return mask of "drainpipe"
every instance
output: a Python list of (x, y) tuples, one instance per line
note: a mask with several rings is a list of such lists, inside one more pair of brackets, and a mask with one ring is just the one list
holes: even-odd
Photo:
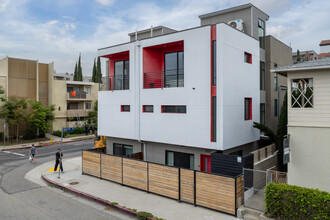
[[(141, 103), (141, 79), (140, 74), (136, 74), (134, 75), (138, 77), (137, 79), (138, 83), (137, 89), (138, 97), (137, 109), (138, 113), (137, 115), (138, 123), (138, 142), (142, 144), (143, 144), (143, 160), (145, 161), (147, 160), (146, 150), (146, 143), (142, 141), (141, 140), (140, 135), (141, 137), (141, 107), (140, 109)], [(135, 43), (134, 57), (135, 59), (135, 71), (136, 73), (140, 73), (140, 41), (136, 40)], [(137, 40), (137, 36), (136, 34), (136, 38)]]

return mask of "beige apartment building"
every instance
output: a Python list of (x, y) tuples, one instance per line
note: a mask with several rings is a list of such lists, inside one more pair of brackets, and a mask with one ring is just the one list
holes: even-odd
[(97, 95), (99, 87), (97, 83), (90, 82), (72, 81), (66, 81), (65, 79), (59, 80), (54, 78), (54, 87), (52, 95), (54, 101), (55, 109), (55, 120), (52, 124), (52, 128), (54, 131), (59, 130), (66, 127), (70, 127), (83, 126), (85, 120), (88, 116), (88, 111), (93, 110), (94, 105), (97, 99)]
[(289, 184), (318, 189), (330, 192), (330, 178), (329, 174), (330, 162), (329, 158), (330, 152), (330, 104), (329, 100), (330, 94), (330, 57), (294, 64), (294, 65), (277, 68), (271, 71), (282, 75), (287, 76), (288, 96), (288, 128), (290, 161), (288, 164), (288, 182)]
[[(54, 63), (47, 64), (41, 63), (37, 60), (31, 60), (7, 57), (0, 60), (0, 85), (5, 91), (5, 97), (15, 96), (21, 98), (25, 98), (28, 100), (36, 100), (41, 102), (44, 106), (55, 105), (55, 119), (51, 125), (52, 130), (60, 130), (64, 127), (70, 127), (81, 126), (88, 115), (88, 111), (92, 110), (97, 97), (99, 86), (97, 83), (72, 81), (71, 75), (59, 74), (54, 74)], [(19, 134), (23, 135), (25, 134), (26, 126), (22, 125)], [(4, 131), (2, 122), (0, 126), (0, 131)], [(70, 93), (75, 90), (75, 95)], [(101, 88), (106, 86), (101, 84)]]

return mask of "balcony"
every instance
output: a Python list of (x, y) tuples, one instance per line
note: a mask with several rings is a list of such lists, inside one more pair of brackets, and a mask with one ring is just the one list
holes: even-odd
[(89, 94), (85, 92), (76, 91), (76, 93), (70, 92), (72, 93), (67, 93), (67, 100), (74, 101), (92, 101), (94, 98), (94, 94)]
[(184, 69), (172, 69), (170, 70), (166, 70), (149, 72), (145, 72), (143, 77), (144, 79), (143, 87), (144, 89), (157, 88), (163, 88), (180, 87), (184, 87)]
[(88, 111), (84, 109), (70, 109), (68, 110), (67, 111), (67, 117), (84, 117), (88, 116)]

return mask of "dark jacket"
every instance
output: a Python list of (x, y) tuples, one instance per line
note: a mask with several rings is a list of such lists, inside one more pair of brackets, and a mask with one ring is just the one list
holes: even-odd
[(56, 152), (56, 160), (59, 160), (61, 158), (59, 157), (63, 157), (63, 153), (61, 151), (61, 156), (60, 154), (59, 152)]

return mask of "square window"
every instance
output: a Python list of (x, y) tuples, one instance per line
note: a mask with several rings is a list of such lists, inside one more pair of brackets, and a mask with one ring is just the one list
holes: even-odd
[(252, 98), (245, 98), (244, 103), (244, 119), (247, 120), (252, 120)]
[(313, 108), (313, 90), (314, 92), (313, 85), (313, 79), (311, 78), (303, 78), (301, 79), (292, 79), (291, 82), (291, 107), (294, 108)]
[(244, 52), (244, 62), (252, 64), (252, 55), (250, 53)]
[(121, 105), (121, 112), (130, 112), (130, 105)]
[(147, 112), (152, 113), (154, 112), (153, 105), (143, 105), (143, 112)]

